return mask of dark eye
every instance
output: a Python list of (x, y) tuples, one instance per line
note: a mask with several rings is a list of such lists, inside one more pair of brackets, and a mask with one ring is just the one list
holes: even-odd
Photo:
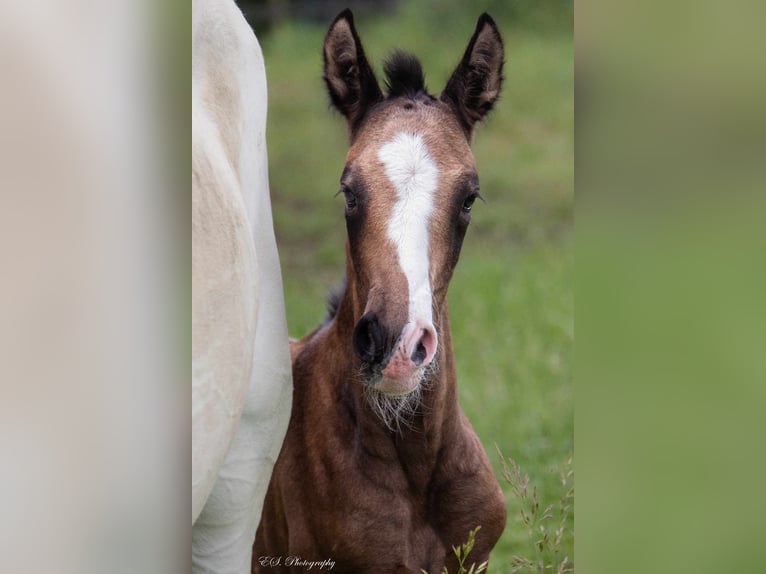
[(353, 210), (357, 205), (357, 197), (350, 188), (344, 185), (338, 192), (343, 194), (345, 198), (346, 208), (349, 210)]
[(474, 193), (468, 196), (464, 201), (462, 205), (462, 211), (467, 214), (471, 212), (474, 203), (478, 196), (479, 195)]

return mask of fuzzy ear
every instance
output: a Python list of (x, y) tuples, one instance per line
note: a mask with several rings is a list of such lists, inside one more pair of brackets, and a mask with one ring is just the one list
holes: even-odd
[(351, 11), (347, 8), (337, 16), (326, 34), (323, 51), (324, 59), (324, 79), (333, 105), (347, 118), (352, 136), (369, 108), (384, 98), (373, 71), (366, 58), (362, 45), (355, 28)]
[(502, 38), (494, 21), (487, 13), (483, 13), (478, 20), (476, 28), (461, 61), (453, 73), (441, 95), (441, 99), (452, 106), (470, 140), (475, 126), (492, 108), (498, 98), (503, 80), (504, 48)]

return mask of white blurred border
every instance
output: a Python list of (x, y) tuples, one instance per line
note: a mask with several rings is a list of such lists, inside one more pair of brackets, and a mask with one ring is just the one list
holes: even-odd
[[(187, 524), (188, 430), (188, 276), (188, 237), (178, 222), (188, 219), (188, 185), (171, 176), (172, 146), (181, 145), (188, 156), (188, 136), (179, 144), (168, 137), (167, 98), (174, 86), (158, 82), (171, 62), (156, 38), (190, 26), (189, 8), (178, 3), (164, 4), (162, 14), (149, 2), (59, 1), (0, 2), (0, 289), (0, 572), (170, 572), (179, 569), (174, 557), (187, 556), (186, 533), (174, 527)], [(188, 68), (188, 43), (182, 53)], [(188, 86), (180, 94), (188, 99)]]

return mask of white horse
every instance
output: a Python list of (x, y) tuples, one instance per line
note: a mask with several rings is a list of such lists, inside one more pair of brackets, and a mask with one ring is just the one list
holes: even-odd
[(269, 194), (265, 134), (267, 95), (263, 58), (258, 42), (233, 0), (193, 0), (192, 87), (192, 239), (193, 245), (192, 294), (192, 566), (194, 572), (239, 573), (250, 572), (252, 546), (268, 483), (287, 428), (292, 400), (292, 378), (281, 276), (273, 229)]

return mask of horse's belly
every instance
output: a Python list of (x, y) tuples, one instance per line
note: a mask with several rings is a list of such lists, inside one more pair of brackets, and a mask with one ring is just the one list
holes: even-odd
[[(257, 314), (258, 271), (249, 227), (234, 174), (224, 166), (216, 165), (216, 150), (221, 149), (214, 141), (206, 142), (202, 133), (197, 138), (193, 193), (192, 230), (193, 249), (192, 281), (192, 523), (196, 520), (212, 488), (220, 467), (228, 450), (243, 409), (250, 379)], [(204, 115), (200, 114), (194, 129), (204, 131)]]

